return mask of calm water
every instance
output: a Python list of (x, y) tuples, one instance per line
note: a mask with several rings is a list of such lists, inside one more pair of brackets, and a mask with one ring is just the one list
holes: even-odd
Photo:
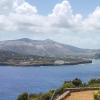
[(16, 100), (17, 95), (18, 95), (23, 92), (35, 93), (40, 92), (44, 92), (49, 90), (50, 89), (59, 87), (63, 82), (63, 81), (73, 79), (77, 77), (83, 79), (81, 80), (86, 81), (92, 78), (99, 78), (100, 76), (100, 60), (95, 60), (93, 64), (78, 65), (72, 66), (67, 66), (45, 67), (26, 67), (25, 68), (19, 67), (11, 67), (13, 66), (7, 67), (1, 66), (0, 69), (0, 100)]

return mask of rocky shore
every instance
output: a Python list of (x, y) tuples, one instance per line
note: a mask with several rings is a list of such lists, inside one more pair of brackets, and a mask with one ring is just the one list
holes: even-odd
[(36, 67), (36, 66), (40, 67), (38, 66), (54, 66), (67, 65), (74, 65), (83, 64), (92, 63), (92, 60), (83, 60), (77, 61), (73, 61), (67, 62), (69, 61), (58, 60), (58, 63), (57, 61), (55, 62), (51, 62), (47, 61), (49, 62), (44, 61), (46, 62), (40, 61), (18, 61), (4, 62), (0, 62), (0, 65), (3, 66), (28, 66), (26, 67), (31, 66)]

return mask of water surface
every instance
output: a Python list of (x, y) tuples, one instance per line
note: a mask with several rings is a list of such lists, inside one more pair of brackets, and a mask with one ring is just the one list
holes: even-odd
[(69, 80), (73, 79), (77, 77), (83, 80), (83, 81), (87, 81), (92, 78), (99, 78), (100, 76), (100, 60), (95, 60), (93, 64), (86, 64), (70, 66), (53, 66), (46, 67), (48, 66), (42, 67), (16, 67), (10, 66), (8, 67), (4, 66), (0, 66), (0, 100), (16, 100), (16, 98), (20, 93), (25, 92), (33, 93), (44, 92), (48, 91), (50, 89), (56, 88), (60, 86), (65, 80)]

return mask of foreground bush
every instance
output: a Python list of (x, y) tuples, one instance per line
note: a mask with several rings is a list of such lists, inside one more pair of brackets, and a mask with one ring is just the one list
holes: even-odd
[(77, 78), (72, 81), (73, 85), (75, 85), (75, 87), (79, 87), (82, 86), (82, 81), (79, 79)]
[(54, 91), (55, 90), (52, 90), (46, 93), (34, 94), (29, 95), (29, 100), (50, 100), (53, 95)]
[(29, 100), (29, 98), (28, 93), (24, 93), (20, 95), (19, 95), (17, 99), (18, 100)]
[(88, 84), (89, 86), (96, 87), (100, 87), (100, 79), (93, 79), (89, 81)]
[(98, 92), (94, 94), (94, 100), (100, 100), (100, 91), (98, 91)]

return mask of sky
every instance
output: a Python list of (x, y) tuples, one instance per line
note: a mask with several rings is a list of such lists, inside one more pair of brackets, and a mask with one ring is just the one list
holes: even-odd
[(0, 3), (0, 40), (7, 40), (23, 38), (29, 38), (37, 40), (41, 40), (50, 39), (66, 44), (68, 44), (76, 46), (81, 48), (85, 48), (100, 49), (100, 4), (100, 0), (1, 0)]

